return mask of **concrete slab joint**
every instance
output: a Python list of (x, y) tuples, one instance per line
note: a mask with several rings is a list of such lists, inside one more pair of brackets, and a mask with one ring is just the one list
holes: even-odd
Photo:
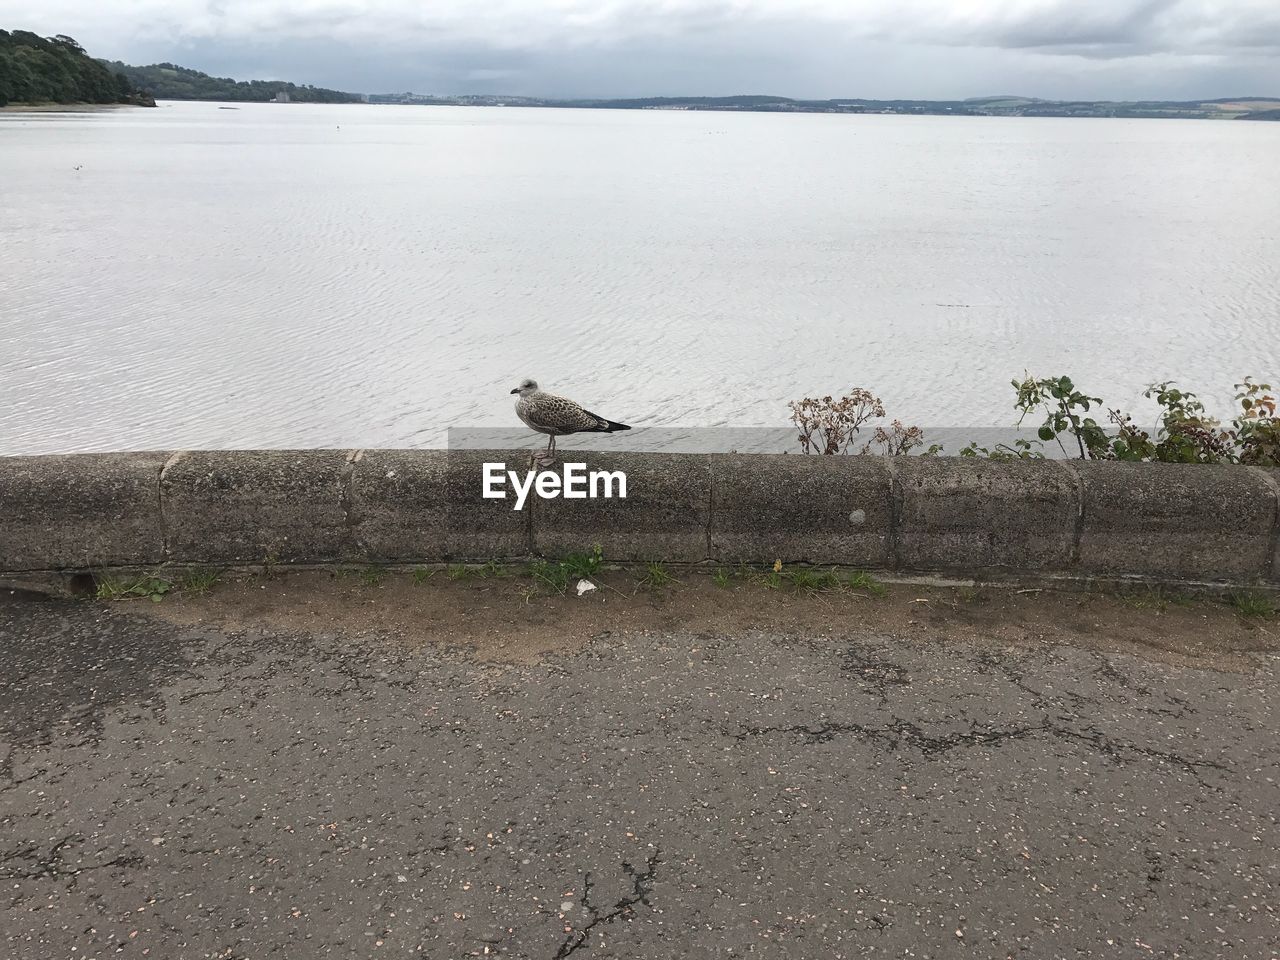
[(1274, 514), (1273, 533), (1268, 576), (1269, 581), (1280, 586), (1280, 468), (1254, 468), (1264, 479), (1274, 491)]
[(167, 455), (159, 452), (91, 454), (0, 458), (0, 570), (90, 569), (95, 567), (156, 564), (165, 560), (163, 528), (155, 487)]

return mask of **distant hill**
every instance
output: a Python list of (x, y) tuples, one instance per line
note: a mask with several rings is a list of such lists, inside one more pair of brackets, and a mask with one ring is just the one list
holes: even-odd
[(548, 107), (697, 111), (765, 112), (1032, 117), (1106, 117), (1188, 119), (1242, 119), (1273, 120), (1280, 111), (1280, 99), (1256, 97), (1195, 101), (1055, 101), (1010, 95), (953, 100), (876, 100), (853, 98), (802, 100), (776, 96), (751, 95), (718, 97), (661, 97), (618, 99), (551, 99), (525, 96), (477, 95), (450, 96), (405, 94), (372, 94), (367, 98), (374, 104)]
[(107, 68), (121, 73), (134, 85), (157, 99), (250, 102), (264, 102), (273, 100), (281, 93), (286, 93), (291, 101), (319, 103), (358, 103), (363, 99), (357, 94), (275, 80), (236, 81), (229, 78), (217, 78), (199, 71), (167, 63), (144, 66), (133, 66), (117, 61), (102, 61)]
[(88, 55), (74, 39), (63, 35), (47, 38), (22, 30), (10, 32), (0, 29), (0, 105), (54, 103), (64, 104), (87, 103), (101, 104), (124, 103), (154, 106), (154, 102), (138, 91), (128, 78), (111, 70)]

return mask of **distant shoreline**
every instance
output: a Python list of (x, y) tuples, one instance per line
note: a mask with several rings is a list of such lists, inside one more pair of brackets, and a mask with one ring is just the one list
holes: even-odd
[[(471, 107), (775, 114), (835, 114), (847, 116), (902, 116), (1034, 118), (1245, 120), (1280, 121), (1280, 98), (1251, 98), (1201, 102), (1198, 112), (1188, 102), (1145, 102), (1142, 109), (1130, 109), (1132, 105), (1106, 101), (1089, 104), (1041, 101), (1032, 109), (997, 109), (977, 107), (973, 100), (952, 103), (920, 101), (817, 101), (782, 101), (778, 98), (660, 98), (641, 100), (547, 100), (539, 98), (483, 96), (375, 98), (365, 101), (328, 102), (324, 101), (277, 103), (282, 109), (298, 105), (367, 106)], [(11, 103), (0, 107), (0, 113), (80, 113), (150, 105), (131, 103)], [(275, 103), (271, 101), (157, 97), (167, 103), (204, 103), (240, 106)], [(744, 99), (766, 101), (743, 103)]]
[(555, 99), (535, 97), (488, 95), (432, 96), (411, 94), (366, 94), (365, 101), (373, 105), (456, 106), (652, 110), (683, 112), (797, 113), (856, 115), (956, 116), (1155, 119), (1280, 120), (1280, 98), (1254, 96), (1182, 101), (1057, 101), (1020, 97), (988, 97), (959, 100), (876, 100), (856, 98), (806, 100), (760, 95), (720, 97), (661, 97), (618, 99)]

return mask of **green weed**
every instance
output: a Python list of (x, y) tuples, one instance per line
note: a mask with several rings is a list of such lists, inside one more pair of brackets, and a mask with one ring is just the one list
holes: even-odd
[(723, 568), (717, 568), (713, 574), (713, 581), (718, 588), (727, 589), (731, 583), (731, 575)]
[(1167, 604), (1159, 591), (1154, 589), (1148, 589), (1139, 591), (1123, 592), (1118, 595), (1119, 601), (1126, 606), (1139, 610), (1163, 610)]
[(490, 560), (476, 568), (477, 576), (481, 579), (485, 579), (498, 578), (506, 576), (508, 572), (507, 568), (499, 564), (495, 560)]
[(680, 582), (674, 578), (661, 562), (648, 562), (645, 568), (645, 572), (637, 584), (652, 590), (656, 590)]
[(571, 554), (560, 561), (571, 577), (584, 578), (594, 577), (602, 567), (603, 559), (601, 546), (596, 543), (590, 553), (579, 553)]
[(875, 597), (883, 597), (889, 592), (884, 584), (879, 581), (866, 571), (855, 571), (849, 574), (845, 581), (846, 586), (853, 590), (863, 590)]
[(387, 570), (383, 567), (376, 565), (370, 565), (360, 569), (359, 574), (361, 581), (365, 586), (372, 587), (380, 586), (386, 578), (387, 574)]
[[(542, 559), (534, 561), (527, 569), (528, 575), (533, 579), (535, 589), (540, 588), (561, 595), (565, 594), (574, 580), (595, 578), (603, 567), (603, 557), (601, 548), (597, 543), (589, 553), (573, 553), (561, 559), (552, 560)], [(532, 596), (533, 590), (526, 593), (526, 600)]]
[(781, 588), (784, 581), (782, 575), (776, 571), (771, 570), (766, 573), (755, 577), (756, 582), (770, 589), (776, 590)]
[(803, 568), (790, 571), (784, 576), (797, 590), (808, 592), (818, 592), (835, 588), (841, 585), (840, 579), (834, 572), (823, 572)]
[(175, 588), (171, 580), (151, 573), (134, 578), (124, 578), (105, 575), (95, 579), (95, 594), (98, 600), (117, 601), (143, 599), (150, 599), (154, 602), (159, 602)]
[(1247, 591), (1235, 591), (1227, 595), (1227, 601), (1240, 616), (1248, 618), (1267, 618), (1275, 615), (1277, 611), (1275, 603), (1271, 597)]
[(761, 586), (770, 589), (780, 589), (784, 583), (784, 578), (780, 572), (780, 564), (775, 564), (774, 569), (757, 569), (744, 562), (739, 564), (735, 576), (744, 583)]
[(529, 573), (535, 583), (555, 593), (563, 595), (567, 591), (572, 574), (563, 562), (543, 560), (538, 560), (529, 565)]
[(1120, 593), (1117, 597), (1120, 602), (1127, 606), (1140, 610), (1163, 611), (1172, 605), (1183, 606), (1191, 606), (1196, 602), (1193, 597), (1156, 587), (1135, 591)]
[(184, 573), (179, 579), (176, 587), (179, 592), (202, 596), (206, 594), (220, 578), (220, 571), (202, 571), (192, 570)]
[(462, 581), (475, 579), (484, 580), (507, 575), (507, 569), (496, 562), (491, 560), (479, 565), (457, 564), (450, 565), (446, 570), (446, 574), (449, 579), (455, 581)]
[(433, 569), (429, 569), (424, 567), (417, 567), (412, 572), (412, 579), (415, 584), (420, 584), (424, 583), (432, 577), (437, 571)]

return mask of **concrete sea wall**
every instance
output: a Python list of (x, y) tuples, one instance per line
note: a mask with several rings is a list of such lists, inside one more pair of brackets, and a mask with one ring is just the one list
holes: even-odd
[(540, 499), (532, 494), (522, 511), (512, 510), (513, 500), (483, 498), (483, 463), (503, 461), (523, 473), (529, 454), (520, 451), (310, 450), (95, 454), (0, 458), (0, 572), (78, 571), (174, 564), (435, 563), (555, 556), (599, 546), (611, 561), (805, 563), (981, 579), (1142, 580), (1280, 586), (1280, 470), (1227, 466), (1052, 461), (998, 462), (952, 458), (831, 457), (564, 452), (562, 459), (627, 474), (626, 499)]

